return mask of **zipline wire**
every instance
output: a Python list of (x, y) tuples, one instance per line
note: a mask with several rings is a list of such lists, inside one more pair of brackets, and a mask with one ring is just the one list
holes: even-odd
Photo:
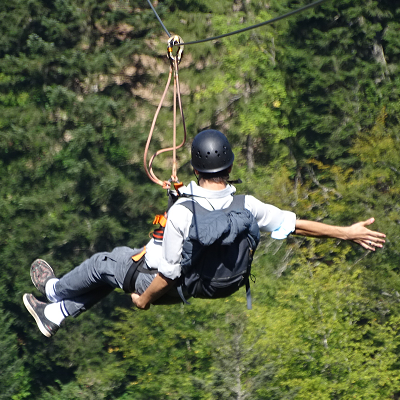
[[(184, 45), (201, 43), (222, 38), (243, 32), (278, 21), (317, 5), (327, 0), (318, 0), (313, 3), (267, 21), (225, 34), (201, 40), (183, 43), (180, 37), (176, 35), (172, 37), (155, 10), (150, 0), (147, 0), (150, 6), (161, 25), (169, 37), (168, 44), (168, 57), (171, 63), (167, 84), (160, 102), (153, 120), (146, 146), (144, 154), (144, 166), (146, 173), (151, 180), (166, 189), (170, 188), (172, 183), (180, 184), (177, 177), (176, 150), (182, 147), (186, 140), (186, 129), (181, 100), (178, 73), (178, 65), (181, 59)], [(154, 154), (150, 159), (147, 166), (147, 156), (151, 139), (154, 131), (156, 120), (171, 81), (172, 75), (174, 73), (174, 98), (173, 113), (174, 117), (173, 122), (173, 147), (161, 149)], [(167, 151), (173, 151), (173, 162), (171, 178), (167, 181), (160, 180), (155, 174), (152, 167), (153, 162), (156, 156)], [(182, 143), (176, 146), (176, 102), (178, 100), (184, 132), (184, 137)], [(177, 53), (174, 57), (171, 49), (175, 46), (179, 46)]]
[(226, 37), (240, 33), (260, 27), (283, 19), (305, 10), (316, 6), (327, 0), (318, 0), (318, 1), (302, 7), (296, 10), (294, 10), (281, 16), (276, 17), (270, 20), (254, 25), (238, 30), (228, 33), (217, 36), (204, 39), (190, 42), (185, 42), (181, 45), (187, 45), (201, 43)]
[(169, 37), (171, 37), (171, 35), (168, 30), (163, 23), (161, 19), (157, 13), (150, 0), (147, 0), (156, 17), (160, 23), (162, 27), (168, 36)]
[[(260, 27), (286, 18), (303, 11), (316, 6), (326, 1), (327, 0), (317, 0), (317, 1), (287, 13), (283, 15), (279, 16), (267, 21), (238, 30), (228, 33), (217, 36), (199, 40), (188, 42), (179, 43), (181, 45), (188, 45), (200, 43), (215, 40), (233, 35), (240, 33)], [(160, 22), (162, 26), (169, 36), (170, 36), (169, 32), (165, 27), (154, 8), (151, 4), (150, 0), (148, 1), (155, 14), (157, 18)]]

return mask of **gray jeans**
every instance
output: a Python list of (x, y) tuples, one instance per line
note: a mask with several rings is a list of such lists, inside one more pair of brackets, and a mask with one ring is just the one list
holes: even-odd
[[(128, 247), (118, 247), (110, 252), (104, 252), (95, 254), (61, 278), (55, 286), (55, 293), (60, 299), (64, 300), (65, 307), (70, 316), (77, 316), (91, 307), (113, 291), (116, 288), (122, 288), (125, 277), (132, 263), (131, 257), (139, 252), (141, 249), (132, 249)], [(141, 295), (157, 274), (139, 274), (136, 284), (136, 291)]]

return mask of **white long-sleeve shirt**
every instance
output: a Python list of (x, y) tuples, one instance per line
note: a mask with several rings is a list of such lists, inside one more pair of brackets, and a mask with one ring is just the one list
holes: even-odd
[[(192, 212), (188, 209), (179, 203), (186, 201), (195, 201), (208, 210), (215, 210), (227, 208), (231, 203), (233, 199), (232, 194), (236, 192), (235, 186), (229, 185), (224, 189), (216, 191), (204, 189), (192, 181), (188, 186), (180, 189), (180, 192), (186, 194), (195, 196), (192, 198), (181, 198), (169, 209), (167, 222), (162, 243), (153, 239), (146, 245), (146, 254), (145, 258), (146, 262), (149, 267), (155, 268), (166, 277), (171, 279), (175, 279), (179, 277), (181, 273), (181, 255), (183, 243), (189, 232), (190, 225), (192, 221)], [(295, 230), (295, 226), (296, 216), (293, 212), (281, 210), (275, 206), (261, 202), (253, 196), (245, 195), (245, 208), (251, 212), (255, 218), (261, 231), (272, 232), (272, 237), (276, 239), (284, 239)]]

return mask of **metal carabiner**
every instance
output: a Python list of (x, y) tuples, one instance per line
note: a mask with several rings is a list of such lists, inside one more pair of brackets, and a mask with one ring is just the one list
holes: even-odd
[[(175, 36), (171, 36), (168, 40), (167, 55), (172, 65), (176, 59), (178, 65), (180, 63), (182, 58), (184, 47), (185, 46), (179, 44), (183, 43), (183, 41), (181, 37), (177, 35), (173, 35)], [(173, 53), (173, 47), (178, 45), (178, 48), (174, 57)]]

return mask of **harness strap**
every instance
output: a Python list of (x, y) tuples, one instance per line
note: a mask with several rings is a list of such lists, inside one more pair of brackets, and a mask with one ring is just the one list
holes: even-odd
[[(155, 240), (163, 241), (164, 233), (167, 222), (167, 212), (163, 214), (156, 215), (153, 221), (153, 225), (157, 224), (161, 225), (151, 233)], [(174, 182), (173, 184), (175, 191), (169, 189), (167, 193), (168, 195), (168, 202), (167, 211), (168, 211), (173, 204), (181, 197), (179, 190), (184, 184), (180, 182)]]
[(247, 305), (247, 309), (250, 310), (252, 309), (252, 301), (250, 287), (250, 281), (248, 277), (246, 284), (246, 293)]
[(190, 305), (190, 304), (186, 299), (183, 293), (182, 287), (182, 283), (181, 285), (177, 286), (177, 291), (180, 297), (184, 303)]
[(158, 224), (159, 224), (159, 227), (153, 231), (152, 235), (154, 239), (162, 241), (163, 240), (164, 232), (167, 221), (167, 215), (165, 212), (164, 215), (156, 215), (153, 221), (153, 225)]
[(123, 285), (122, 289), (123, 289), (125, 293), (130, 293), (134, 292), (135, 288), (135, 283), (139, 272), (138, 269), (139, 266), (144, 263), (145, 258), (144, 257), (144, 256), (146, 252), (145, 246), (140, 252), (132, 256), (132, 264), (129, 269), (124, 279)]
[(167, 219), (165, 214), (163, 215), (156, 215), (153, 221), (153, 225), (157, 224), (157, 223), (164, 227), (166, 226)]

